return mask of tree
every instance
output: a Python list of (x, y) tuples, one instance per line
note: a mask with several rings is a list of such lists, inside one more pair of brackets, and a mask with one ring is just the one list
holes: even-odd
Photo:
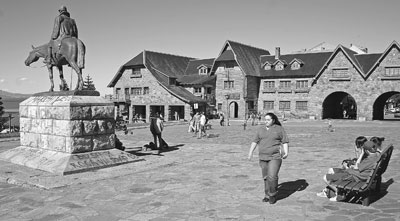
[(83, 90), (96, 90), (95, 86), (92, 79), (89, 74), (88, 74), (85, 79), (83, 83)]

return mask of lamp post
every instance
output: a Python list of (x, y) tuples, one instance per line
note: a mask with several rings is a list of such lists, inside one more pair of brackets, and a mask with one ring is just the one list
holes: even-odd
[(230, 116), (229, 111), (229, 104), (228, 100), (229, 98), (229, 94), (226, 94), (225, 96), (227, 103), (227, 126), (230, 126), (229, 121), (229, 114)]
[(9, 117), (9, 133), (11, 133), (11, 125), (12, 115), (10, 112)]

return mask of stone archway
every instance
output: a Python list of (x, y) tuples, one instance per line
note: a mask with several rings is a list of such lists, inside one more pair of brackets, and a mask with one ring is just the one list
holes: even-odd
[(389, 91), (391, 92), (386, 92), (377, 97), (373, 105), (373, 109), (372, 118), (374, 120), (384, 120), (385, 118), (385, 106), (387, 102), (393, 95), (400, 94), (400, 92), (396, 91)]
[(332, 93), (327, 96), (323, 102), (322, 107), (322, 119), (328, 119), (326, 118), (335, 119), (356, 119), (357, 117), (357, 106), (354, 98), (349, 94), (345, 92), (341, 91), (337, 91)]
[(238, 118), (239, 106), (237, 102), (234, 101), (230, 103), (229, 106), (229, 114), (230, 118)]

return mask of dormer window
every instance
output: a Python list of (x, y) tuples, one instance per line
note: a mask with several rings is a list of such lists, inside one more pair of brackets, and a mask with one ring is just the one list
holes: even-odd
[(208, 71), (209, 70), (205, 67), (203, 67), (199, 69), (199, 75), (207, 75)]
[(267, 61), (268, 62), (265, 62), (263, 66), (264, 68), (264, 70), (271, 70), (272, 68), (272, 64), (271, 63)]
[(203, 64), (202, 64), (197, 67), (199, 75), (207, 75), (210, 69), (207, 65)]
[(300, 69), (300, 64), (296, 62), (294, 62), (293, 64), (292, 62), (291, 69), (294, 70)]
[(291, 69), (294, 70), (300, 69), (300, 68), (304, 63), (299, 59), (293, 59), (295, 60), (291, 61), (290, 66), (291, 64)]
[(277, 60), (274, 64), (275, 70), (283, 70), (287, 64), (284, 60)]
[(284, 65), (282, 63), (278, 63), (275, 67), (275, 70), (283, 70), (284, 69)]

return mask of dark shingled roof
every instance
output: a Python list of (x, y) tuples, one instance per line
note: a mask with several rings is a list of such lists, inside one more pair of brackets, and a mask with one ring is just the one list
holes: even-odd
[(149, 70), (159, 83), (163, 87), (173, 95), (187, 103), (205, 103), (206, 101), (201, 98), (195, 96), (184, 88), (180, 86), (169, 85), (169, 79), (171, 78), (175, 79), (184, 75), (190, 60), (193, 60), (193, 58), (174, 55), (155, 52), (149, 51), (143, 51), (132, 59), (120, 67), (120, 68), (110, 83), (109, 83), (108, 87), (113, 87), (119, 79), (123, 72), (126, 67), (143, 66)]
[(108, 87), (113, 87), (117, 82), (122, 75), (126, 67), (131, 67), (138, 66), (142, 67), (144, 66), (143, 55), (143, 51), (136, 56), (127, 62), (118, 69), (117, 73), (116, 73), (111, 81), (107, 86)]
[(232, 50), (227, 50), (223, 52), (216, 60), (217, 61), (235, 61), (234, 55)]
[[(270, 55), (269, 51), (251, 46), (246, 45), (236, 42), (229, 40), (227, 40), (224, 46), (224, 50), (228, 44), (231, 50), (226, 50), (221, 52), (219, 57), (217, 58), (215, 63), (225, 61), (232, 60), (232, 55), (236, 60), (236, 61), (240, 67), (243, 71), (245, 75), (256, 76), (261, 76), (260, 66), (260, 56), (265, 55)], [(218, 66), (214, 64), (212, 71), (216, 71), (215, 70)], [(229, 54), (232, 50), (233, 54)]]
[(360, 65), (364, 73), (368, 73), (371, 68), (380, 57), (381, 57), (382, 53), (377, 53), (375, 54), (359, 54), (355, 55), (355, 57)]
[(150, 65), (151, 65), (153, 69), (157, 70), (165, 74), (169, 77), (171, 77), (176, 78), (185, 74), (186, 67), (188, 66), (190, 60), (194, 59), (193, 58), (174, 55), (148, 51), (145, 51), (145, 56), (146, 62), (145, 60), (146, 67)]
[[(261, 77), (266, 78), (303, 78), (314, 77), (320, 70), (330, 56), (331, 56), (332, 52), (321, 52), (317, 53), (305, 53), (291, 54), (281, 55), (278, 60), (283, 60), (291, 63), (294, 59), (300, 60), (304, 63), (300, 68), (296, 70), (292, 70), (290, 65), (288, 65), (282, 70), (277, 71), (273, 68), (270, 70), (264, 70), (263, 65), (261, 69)], [(277, 61), (274, 55), (267, 56), (261, 56), (261, 63), (264, 64), (268, 61), (271, 65)]]
[(143, 58), (143, 52), (142, 52), (136, 56), (122, 66), (126, 67), (137, 66), (142, 66), (144, 65)]
[(214, 85), (215, 77), (216, 79), (215, 75), (211, 76), (203, 75), (186, 75), (178, 78), (177, 81), (182, 85), (188, 86), (193, 85)]
[(182, 100), (187, 103), (206, 103), (206, 100), (203, 99), (199, 97), (195, 96), (183, 87), (179, 86), (171, 85), (167, 85), (161, 84), (162, 88), (163, 87), (172, 94), (178, 98)]
[(267, 50), (262, 49), (246, 45), (232, 41), (227, 40), (228, 43), (236, 56), (237, 62), (240, 66), (246, 75), (257, 76), (261, 76), (260, 60), (260, 56), (265, 55), (270, 55), (269, 51)]
[(351, 61), (361, 73), (363, 75), (364, 75), (364, 71), (363, 73), (361, 66), (358, 61), (355, 57), (356, 54), (357, 56), (357, 52), (354, 51), (348, 48), (341, 45), (338, 46), (343, 49), (343, 50), (349, 57)]
[(212, 66), (215, 59), (216, 58), (212, 58), (208, 59), (202, 59), (190, 60), (188, 65), (185, 71), (185, 75), (198, 75), (199, 73), (198, 68), (200, 65), (204, 65), (208, 67), (210, 67)]

